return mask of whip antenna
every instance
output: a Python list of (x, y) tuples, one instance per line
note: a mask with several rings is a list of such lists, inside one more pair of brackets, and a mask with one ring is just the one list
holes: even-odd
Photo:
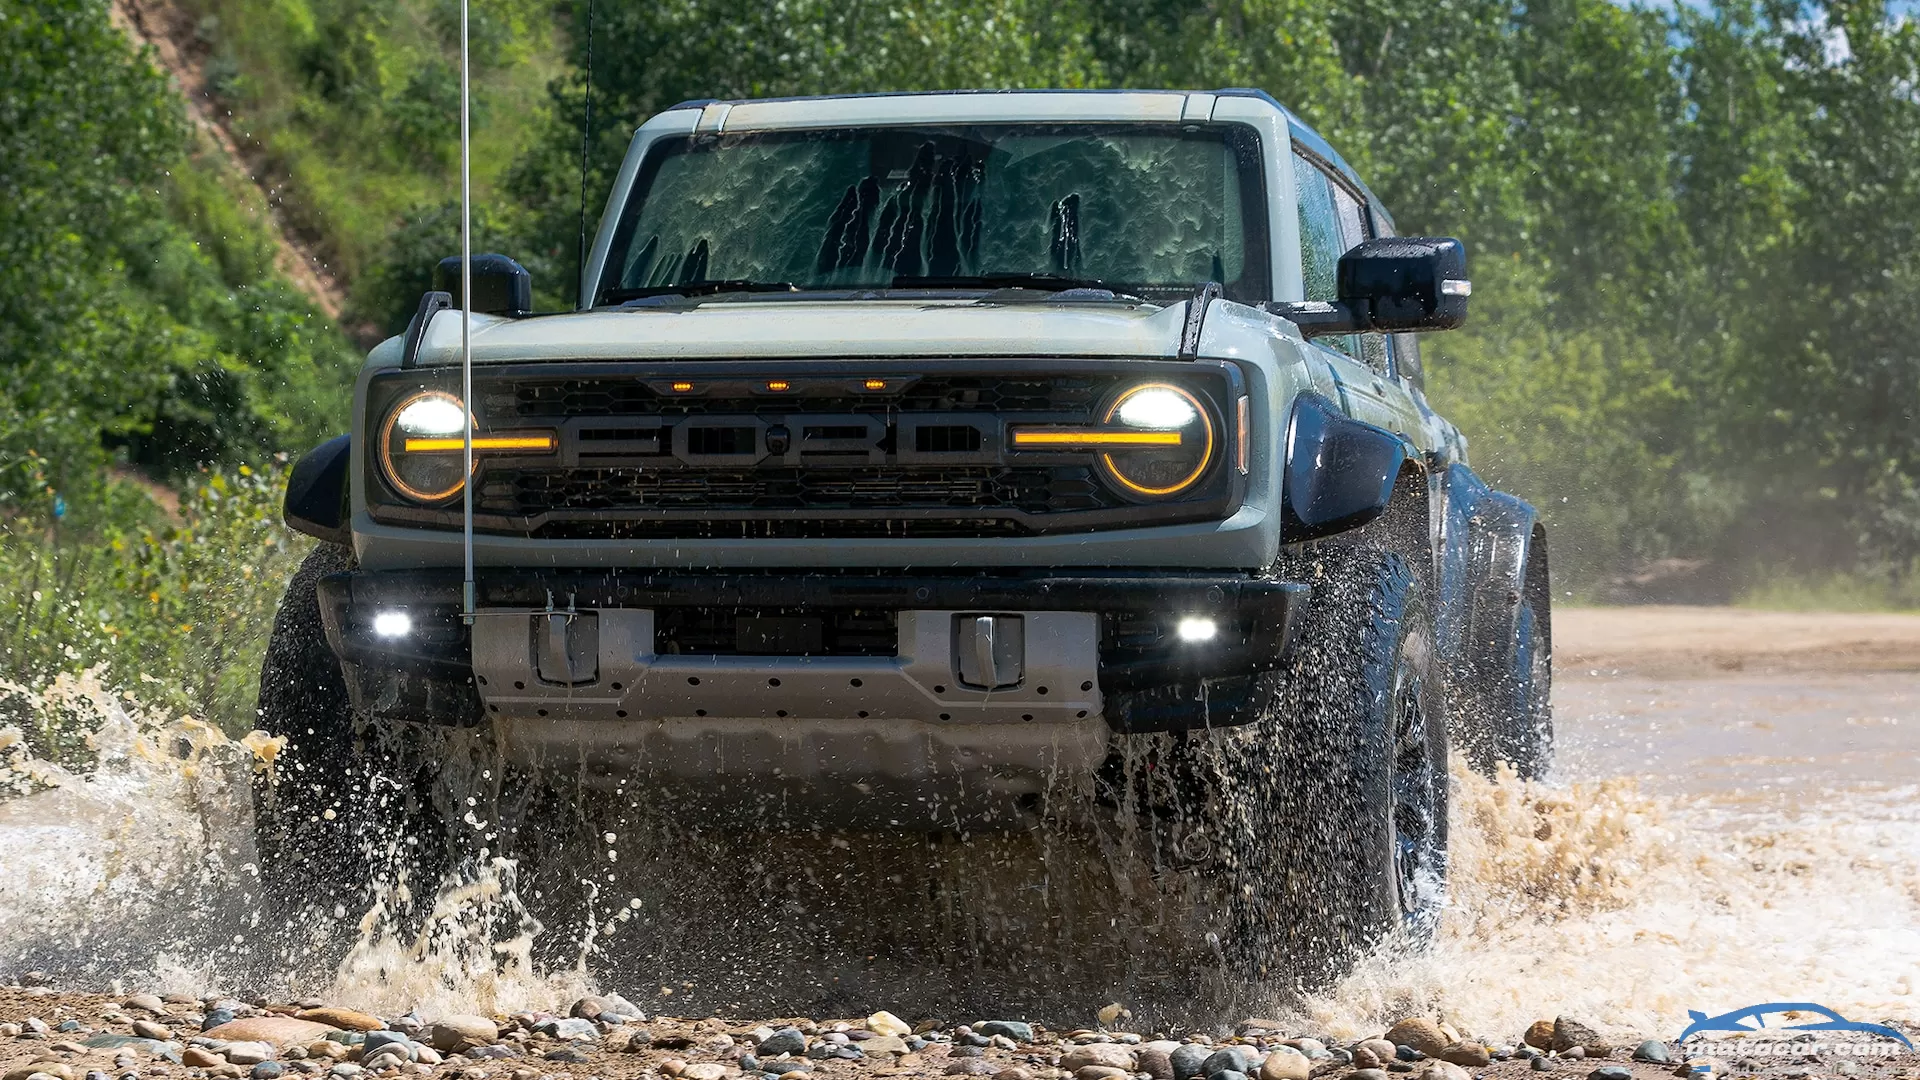
[(472, 388), (471, 284), (470, 85), (469, 45), (469, 0), (460, 0), (460, 141), (461, 241), (461, 402), (466, 415), (463, 440), (464, 485), (463, 512), (463, 548), (464, 570), (462, 590), (463, 619), (471, 624), (476, 612), (476, 593), (473, 538), (474, 516), (474, 470)]
[(591, 140), (592, 114), (592, 80), (594, 33), (594, 0), (587, 1), (585, 73), (585, 115), (581, 154), (576, 288), (581, 291), (577, 298), (576, 308), (583, 309), (589, 306), (584, 293), (584, 271), (587, 254), (587, 222), (588, 168)]

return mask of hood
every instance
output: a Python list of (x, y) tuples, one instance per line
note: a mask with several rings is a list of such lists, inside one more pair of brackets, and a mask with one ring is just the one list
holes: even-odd
[[(682, 309), (604, 310), (510, 319), (474, 315), (473, 346), (475, 363), (589, 359), (627, 359), (940, 356), (945, 357), (1017, 355), (1175, 357), (1187, 304), (1177, 303), (1164, 308), (1083, 302), (1000, 304), (965, 302), (848, 301), (723, 301)], [(435, 316), (421, 342), (420, 364), (458, 364), (460, 357), (460, 318), (456, 310)]]

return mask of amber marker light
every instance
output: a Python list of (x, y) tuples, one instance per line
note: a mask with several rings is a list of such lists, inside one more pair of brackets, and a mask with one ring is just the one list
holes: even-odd
[(1182, 445), (1183, 437), (1180, 431), (1149, 431), (1145, 432), (1104, 430), (1042, 429), (1023, 429), (1012, 432), (1013, 444), (1017, 446), (1088, 447), (1176, 447)]
[[(471, 443), (475, 452), (494, 451), (521, 451), (544, 452), (553, 450), (556, 444), (555, 437), (550, 434), (504, 436), (475, 436)], [(463, 451), (466, 442), (460, 437), (431, 437), (419, 438), (409, 437), (404, 440), (403, 450), (410, 453)]]
[(864, 389), (871, 391), (878, 391), (887, 389), (887, 384), (884, 380), (878, 379), (867, 379), (864, 383)]
[(766, 390), (774, 392), (784, 392), (790, 390), (790, 383), (783, 380), (775, 380), (766, 383)]
[(671, 386), (672, 390), (677, 393), (684, 393), (691, 392), (694, 388), (694, 383), (681, 381), (672, 383)]
[(1236, 469), (1239, 474), (1246, 475), (1250, 467), (1250, 398), (1246, 395), (1240, 395), (1236, 402)]

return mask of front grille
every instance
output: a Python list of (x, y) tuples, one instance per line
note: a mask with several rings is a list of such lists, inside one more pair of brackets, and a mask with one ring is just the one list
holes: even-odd
[(748, 396), (732, 394), (712, 396), (698, 392), (680, 393), (647, 379), (528, 377), (490, 380), (484, 385), (480, 403), (481, 414), (500, 425), (610, 416), (683, 416), (709, 414), (782, 413), (801, 407), (810, 412), (886, 413), (891, 412), (1079, 412), (1091, 409), (1116, 382), (1113, 376), (1012, 377), (967, 375), (903, 377), (898, 392), (860, 393), (807, 393), (799, 397)]
[(818, 609), (739, 610), (704, 608), (660, 608), (655, 611), (655, 653), (670, 655), (773, 655), (892, 656), (897, 654), (896, 613), (889, 611)]
[(950, 468), (854, 467), (659, 471), (637, 468), (521, 468), (488, 470), (475, 507), (479, 513), (518, 516), (558, 513), (657, 510), (807, 511), (825, 514), (834, 510), (1012, 510), (1032, 514), (1097, 509), (1105, 505), (1102, 487), (1087, 468), (954, 467)]

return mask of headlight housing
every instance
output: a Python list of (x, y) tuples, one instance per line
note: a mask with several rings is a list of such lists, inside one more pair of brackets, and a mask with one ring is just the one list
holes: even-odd
[(459, 494), (465, 483), (464, 455), (465, 426), (469, 422), (466, 407), (456, 395), (442, 391), (424, 390), (405, 397), (390, 409), (382, 422), (376, 444), (383, 475), (396, 492), (413, 501), (426, 504), (442, 503)]
[(1107, 478), (1121, 491), (1134, 498), (1155, 499), (1175, 497), (1192, 489), (1208, 472), (1220, 443), (1212, 411), (1199, 395), (1174, 383), (1157, 382), (1134, 385), (1114, 397), (1101, 417), (1103, 426), (1117, 434), (1162, 435), (1162, 441), (1142, 440), (1136, 443), (1116, 440), (1102, 450), (1100, 461)]

